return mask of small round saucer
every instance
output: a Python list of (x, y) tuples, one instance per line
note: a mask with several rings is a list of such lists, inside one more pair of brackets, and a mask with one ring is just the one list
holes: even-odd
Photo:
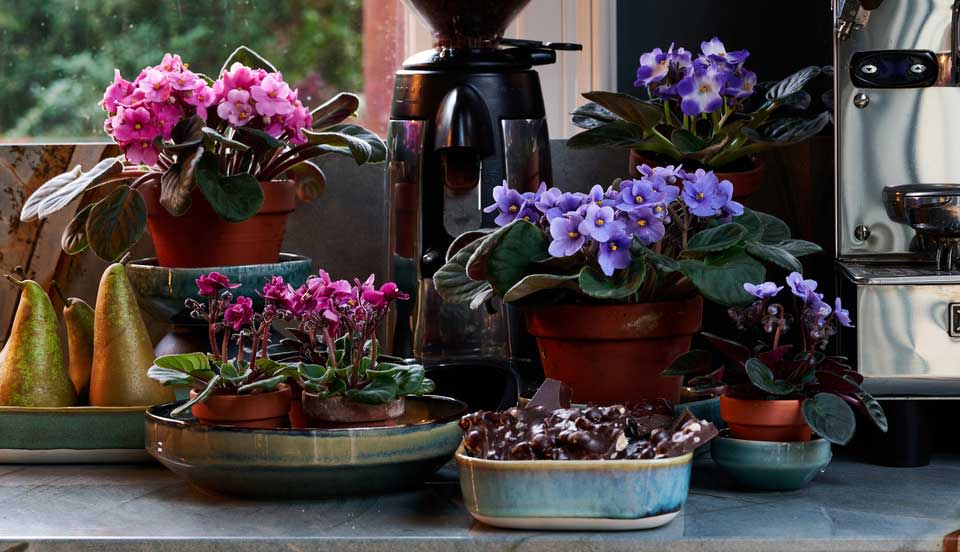
[(786, 491), (799, 489), (806, 485), (830, 462), (832, 455), (830, 442), (819, 438), (804, 442), (772, 442), (745, 440), (726, 437), (717, 437), (712, 441), (711, 454), (714, 461), (744, 487), (757, 490)]

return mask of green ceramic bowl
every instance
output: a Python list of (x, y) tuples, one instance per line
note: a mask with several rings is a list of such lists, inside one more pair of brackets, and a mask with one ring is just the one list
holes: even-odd
[(405, 415), (390, 425), (375, 427), (324, 429), (246, 429), (200, 424), (190, 417), (173, 419), (169, 412), (180, 403), (171, 403), (151, 407), (146, 414), (146, 450), (163, 464), (182, 477), (202, 489), (230, 495), (258, 498), (313, 498), (390, 492), (418, 484), (449, 460), (462, 438), (458, 422), (467, 409), (464, 403), (444, 396), (408, 397)]
[(711, 454), (714, 461), (744, 487), (757, 490), (786, 491), (799, 489), (806, 485), (830, 462), (832, 455), (830, 442), (820, 438), (805, 442), (768, 442), (736, 439), (728, 437), (717, 437), (712, 441)]
[(504, 461), (480, 459), (467, 456), (461, 447), (456, 456), (465, 506), (474, 518), (486, 524), (507, 528), (545, 530), (628, 530), (658, 527), (671, 521), (679, 512), (688, 494), (691, 472), (692, 453), (676, 458), (648, 460), (552, 460)]
[(90, 463), (133, 462), (150, 460), (143, 447), (144, 432), (143, 418), (146, 407), (24, 407), (0, 406), (0, 463)]

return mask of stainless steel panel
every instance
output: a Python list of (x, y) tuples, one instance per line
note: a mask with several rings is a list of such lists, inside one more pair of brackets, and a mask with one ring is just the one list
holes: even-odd
[(536, 190), (541, 182), (552, 183), (549, 169), (551, 165), (547, 124), (544, 119), (506, 119), (501, 122), (505, 164), (505, 178), (512, 188), (523, 190)]
[[(848, 40), (835, 42), (837, 175), (838, 181), (837, 246), (840, 257), (868, 254), (904, 253), (908, 251), (913, 232), (909, 227), (890, 221), (884, 209), (881, 192), (885, 186), (918, 183), (960, 183), (960, 165), (957, 161), (956, 129), (960, 127), (960, 89), (952, 86), (903, 89), (861, 89), (854, 86), (849, 75), (851, 55), (859, 51), (898, 49), (928, 50), (938, 53), (950, 52), (951, 7), (954, 0), (885, 0), (871, 15), (864, 28), (852, 31)], [(870, 98), (866, 107), (858, 108), (853, 103), (856, 94), (865, 94)], [(859, 241), (853, 232), (861, 225), (869, 229), (869, 239)]]

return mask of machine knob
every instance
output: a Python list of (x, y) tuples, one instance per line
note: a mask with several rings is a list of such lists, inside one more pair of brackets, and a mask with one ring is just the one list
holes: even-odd
[(870, 99), (868, 95), (862, 92), (855, 94), (853, 100), (854, 106), (860, 109), (864, 109), (869, 105)]
[(429, 249), (422, 257), (422, 262), (424, 266), (428, 267), (432, 267), (436, 265), (442, 261), (442, 256), (440, 252), (434, 249)]
[(858, 225), (854, 230), (854, 235), (855, 239), (861, 242), (864, 242), (868, 240), (871, 234), (869, 227), (865, 225)]

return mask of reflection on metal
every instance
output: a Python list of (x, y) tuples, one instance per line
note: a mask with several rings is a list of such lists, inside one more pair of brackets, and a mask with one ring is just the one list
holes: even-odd
[(947, 271), (955, 269), (960, 257), (960, 184), (915, 184), (885, 187), (882, 196), (887, 215), (891, 220), (912, 227), (916, 234), (910, 245), (910, 250), (932, 256), (939, 271)]
[(853, 102), (855, 106), (860, 109), (866, 108), (869, 104), (869, 100), (870, 100), (868, 95), (864, 93), (859, 93), (854, 96)]
[(551, 165), (547, 124), (545, 119), (506, 119), (501, 122), (502, 128), (505, 165), (505, 178), (512, 188), (524, 190), (536, 190), (542, 181), (551, 184), (549, 170)]

